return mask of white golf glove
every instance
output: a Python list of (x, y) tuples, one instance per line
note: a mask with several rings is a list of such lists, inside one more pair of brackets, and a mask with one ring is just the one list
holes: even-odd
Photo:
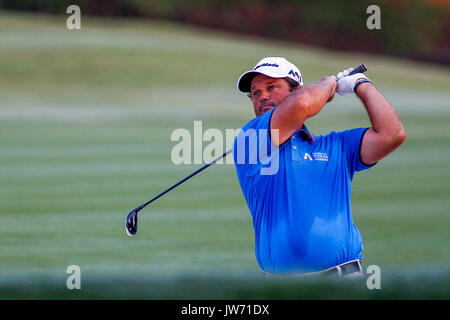
[(363, 73), (357, 73), (353, 75), (349, 76), (350, 72), (354, 69), (350, 68), (338, 73), (337, 77), (332, 76), (337, 82), (336, 92), (340, 95), (342, 96), (347, 95), (354, 94), (354, 88), (357, 80), (361, 78), (366, 79), (370, 81)]

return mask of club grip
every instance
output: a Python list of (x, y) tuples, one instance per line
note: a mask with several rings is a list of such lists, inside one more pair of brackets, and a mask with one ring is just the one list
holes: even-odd
[(357, 73), (363, 73), (368, 70), (365, 64), (362, 64), (356, 68), (349, 73), (349, 76)]

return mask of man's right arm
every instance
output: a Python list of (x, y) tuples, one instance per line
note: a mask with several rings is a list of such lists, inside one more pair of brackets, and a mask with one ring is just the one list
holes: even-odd
[[(282, 144), (288, 140), (296, 130), (300, 129), (303, 125), (304, 121), (320, 112), (326, 103), (333, 99), (336, 87), (336, 81), (331, 77), (325, 77), (315, 83), (295, 90), (282, 101), (274, 110), (272, 116), (270, 123), (270, 130), (278, 130), (278, 141), (272, 138), (272, 143), (276, 146)], [(275, 137), (277, 136), (271, 133), (271, 137)]]

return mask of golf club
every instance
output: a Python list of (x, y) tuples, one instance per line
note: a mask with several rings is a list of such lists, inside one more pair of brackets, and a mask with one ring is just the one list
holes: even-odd
[(139, 211), (168, 192), (172, 190), (184, 182), (188, 180), (194, 176), (210, 166), (227, 155), (232, 152), (232, 148), (228, 150), (221, 155), (203, 166), (197, 170), (175, 184), (167, 189), (148, 201), (130, 211), (126, 218), (125, 223), (125, 227), (126, 231), (129, 236), (134, 236), (137, 231), (137, 215)]

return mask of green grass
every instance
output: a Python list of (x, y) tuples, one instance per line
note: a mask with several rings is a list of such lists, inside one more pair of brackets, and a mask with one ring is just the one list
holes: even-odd
[[(449, 276), (450, 138), (449, 118), (450, 80), (448, 68), (372, 56), (332, 52), (284, 43), (224, 35), (171, 24), (120, 19), (110, 20), (83, 19), (82, 31), (67, 31), (64, 18), (1, 13), (0, 19), (0, 187), (0, 298), (83, 298), (147, 298), (288, 299), (313, 298), (450, 298), (447, 282)], [(248, 98), (236, 92), (235, 83), (239, 75), (262, 57), (270, 55), (284, 56), (301, 67), (306, 84), (364, 61), (369, 67), (368, 75), (397, 109), (408, 133), (407, 143), (370, 170), (357, 174), (354, 179), (352, 204), (354, 220), (363, 235), (365, 250), (364, 266), (379, 265), (383, 273), (383, 288), (377, 292), (355, 285), (273, 281), (261, 278), (254, 254), (252, 223), (232, 165), (215, 165), (140, 212), (138, 235), (132, 238), (126, 236), (123, 223), (128, 212), (199, 167), (195, 165), (175, 166), (171, 161), (171, 133), (177, 128), (193, 129), (193, 120), (203, 120), (203, 131), (209, 128), (239, 128), (253, 116)], [(322, 113), (307, 123), (314, 134), (369, 125), (365, 111), (355, 98), (338, 96)], [(74, 263), (82, 269), (82, 291), (74, 292), (65, 289), (66, 268)], [(133, 274), (131, 281), (123, 275)]]

